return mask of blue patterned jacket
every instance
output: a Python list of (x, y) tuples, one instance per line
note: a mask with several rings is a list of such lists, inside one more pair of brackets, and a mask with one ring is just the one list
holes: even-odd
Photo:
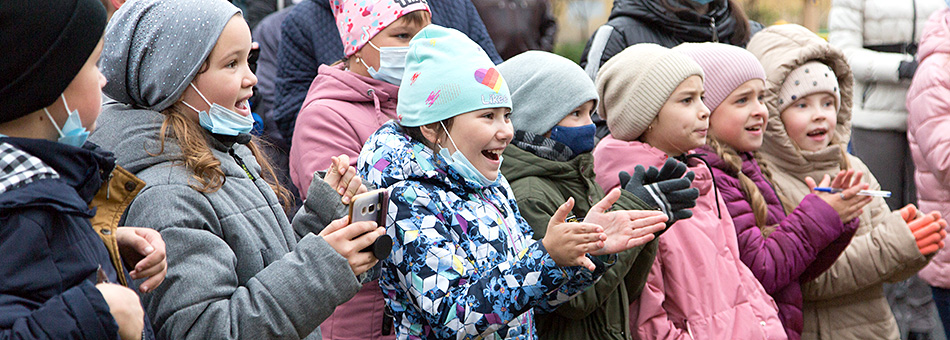
[(541, 243), (532, 240), (532, 229), (521, 216), (507, 181), (502, 178), (501, 184), (481, 189), (461, 177), (429, 148), (405, 135), (395, 123), (389, 121), (368, 139), (359, 157), (357, 166), (363, 178), (375, 187), (389, 187), (390, 198), (386, 230), (394, 240), (391, 256), (383, 262), (383, 272), (380, 283), (388, 305), (394, 311), (397, 339), (536, 339), (533, 313), (550, 311), (596, 281), (604, 270), (601, 264), (594, 273), (579, 267), (558, 267)]

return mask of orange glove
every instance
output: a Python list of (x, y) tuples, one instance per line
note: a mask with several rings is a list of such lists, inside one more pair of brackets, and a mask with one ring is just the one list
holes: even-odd
[(899, 210), (901, 216), (905, 222), (909, 223), (914, 220), (924, 215), (912, 204), (909, 204)]
[[(936, 252), (944, 246), (943, 240), (946, 235), (946, 230), (947, 222), (941, 218), (939, 212), (934, 212), (915, 219), (907, 224), (915, 238), (919, 251), (924, 255), (929, 255)], [(902, 218), (904, 215), (904, 209), (902, 209)]]

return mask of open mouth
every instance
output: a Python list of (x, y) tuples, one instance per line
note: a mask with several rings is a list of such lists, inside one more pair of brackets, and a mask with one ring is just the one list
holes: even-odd
[(808, 137), (816, 138), (820, 138), (825, 136), (827, 134), (828, 130), (827, 128), (822, 127), (809, 131), (807, 134)]
[(503, 153), (504, 149), (493, 149), (491, 150), (484, 150), (482, 151), (482, 155), (489, 159), (493, 161), (498, 161), (500, 157), (501, 154)]
[(236, 111), (245, 116), (246, 116), (250, 115), (250, 111), (247, 99), (243, 99), (235, 103), (234, 107)]

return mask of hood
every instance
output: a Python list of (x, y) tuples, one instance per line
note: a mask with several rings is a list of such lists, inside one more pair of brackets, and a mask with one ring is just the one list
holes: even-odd
[[(395, 122), (390, 121), (385, 124), (371, 136), (364, 145), (358, 159), (357, 164), (360, 174), (368, 184), (380, 188), (389, 187), (397, 183), (409, 180), (421, 182), (433, 183), (453, 192), (477, 192), (481, 190), (477, 183), (468, 180), (459, 175), (440, 155), (434, 153), (432, 149), (406, 135)], [(502, 185), (508, 186), (506, 179), (499, 173)]]
[[(754, 35), (746, 48), (759, 59), (767, 73), (766, 85), (767, 91), (765, 99), (769, 115), (762, 146), (759, 151), (769, 163), (796, 172), (800, 172), (824, 168), (833, 163), (837, 166), (841, 161), (842, 149), (847, 147), (851, 132), (851, 120), (853, 100), (853, 75), (844, 55), (840, 50), (802, 26), (791, 24), (768, 27)], [(778, 111), (778, 99), (776, 94), (790, 72), (811, 60), (816, 60), (830, 66), (837, 77), (841, 95), (834, 140), (828, 148), (815, 152), (800, 150), (791, 140), (786, 132)]]
[(545, 177), (557, 182), (564, 181), (576, 181), (579, 177), (594, 178), (593, 169), (593, 155), (589, 152), (578, 155), (569, 161), (561, 162), (545, 159), (511, 144), (505, 150), (503, 154), (504, 158), (502, 169), (506, 179), (513, 182), (526, 177)]
[[(115, 153), (117, 164), (134, 174), (154, 166), (172, 162), (178, 162), (181, 157), (181, 149), (174, 138), (166, 138), (163, 152), (159, 153), (161, 146), (159, 136), (164, 117), (160, 112), (144, 109), (136, 109), (131, 106), (115, 102), (104, 104), (102, 112), (97, 119), (97, 128), (90, 136), (90, 140)], [(219, 160), (230, 159), (228, 151), (232, 143), (226, 144), (212, 137), (209, 133), (205, 133), (210, 146)], [(251, 172), (259, 174), (259, 167), (249, 149), (245, 147), (234, 147), (235, 153), (243, 159)], [(235, 177), (246, 177), (244, 170), (234, 162), (222, 161), (220, 167), (226, 176)]]
[(376, 107), (383, 112), (395, 112), (399, 87), (386, 82), (344, 70), (344, 63), (333, 66), (321, 65), (318, 70), (318, 74), (308, 91), (307, 99), (302, 106), (306, 106), (316, 101), (327, 99), (353, 103), (367, 103)]
[[(715, 20), (717, 30), (716, 31), (718, 37), (731, 37), (737, 24), (728, 5), (728, 0), (715, 0), (710, 3), (710, 11), (705, 15), (699, 15), (693, 11), (685, 9), (678, 13), (673, 13), (664, 8), (660, 0), (615, 0), (610, 15), (610, 19), (620, 16), (626, 16), (636, 19), (654, 27), (661, 28), (685, 42), (699, 42), (714, 41), (713, 33), (711, 29), (711, 22)], [(669, 0), (674, 6), (678, 5), (675, 0)]]
[(945, 8), (938, 11), (933, 14), (926, 25), (921, 38), (917, 58), (920, 63), (931, 55), (938, 53), (950, 53), (950, 44), (945, 43), (950, 39), (950, 9)]

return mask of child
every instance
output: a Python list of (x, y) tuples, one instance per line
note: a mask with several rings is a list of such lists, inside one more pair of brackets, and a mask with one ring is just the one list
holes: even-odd
[[(597, 102), (597, 92), (594, 84), (582, 69), (572, 61), (548, 52), (529, 51), (514, 57), (499, 65), (498, 70), (507, 82), (512, 92), (512, 124), (515, 130), (512, 142), (505, 150), (501, 171), (509, 181), (521, 214), (533, 229), (535, 240), (544, 238), (549, 221), (563, 201), (573, 197), (575, 201), (572, 213), (582, 220), (596, 202), (605, 197), (603, 191), (594, 179), (591, 151), (594, 146), (594, 128), (590, 115)], [(639, 295), (653, 260), (656, 241), (621, 253), (617, 261), (593, 287), (562, 305), (553, 313), (536, 315), (539, 339), (626, 339), (630, 333), (628, 307), (629, 301)], [(626, 192), (616, 204), (623, 209), (647, 210), (651, 207)]]
[[(779, 25), (765, 29), (754, 36), (748, 47), (768, 72), (766, 105), (769, 109), (769, 117), (761, 152), (764, 159), (769, 163), (776, 191), (785, 198), (786, 211), (791, 211), (811, 193), (815, 182), (809, 178), (818, 178), (851, 169), (863, 173), (870, 190), (879, 190), (880, 186), (862, 162), (844, 151), (849, 138), (852, 97), (852, 73), (842, 52), (805, 28), (797, 25)], [(927, 263), (927, 256), (936, 250), (926, 248), (940, 241), (941, 236), (931, 243), (921, 242), (935, 233), (925, 232), (916, 237), (900, 214), (891, 212), (882, 197), (874, 197), (859, 217), (859, 226), (852, 241), (826, 272), (802, 285), (804, 322), (803, 339), (900, 339), (899, 330), (882, 291), (882, 283), (900, 281), (914, 274)], [(847, 191), (840, 194), (843, 201), (851, 201), (856, 197)]]
[(641, 295), (631, 306), (631, 327), (640, 339), (694, 338), (700, 339), (786, 339), (774, 302), (748, 268), (741, 262), (735, 228), (708, 169), (691, 151), (705, 143), (708, 125), (709, 111), (702, 102), (704, 73), (698, 64), (682, 54), (654, 44), (640, 44), (629, 47), (606, 62), (597, 77), (597, 89), (602, 99), (597, 111), (606, 118), (612, 135), (603, 139), (594, 150), (594, 164), (597, 181), (605, 188), (618, 187), (617, 173), (623, 170), (630, 171), (637, 164), (657, 166), (670, 157), (680, 157), (696, 175), (691, 185), (700, 192), (691, 218), (675, 222), (659, 240), (657, 256)]
[[(736, 228), (740, 257), (779, 305), (779, 316), (790, 339), (800, 339), (802, 328), (802, 302), (800, 281), (807, 281), (824, 271), (849, 243), (858, 224), (856, 218), (871, 197), (856, 197), (845, 202), (839, 195), (827, 193), (809, 194), (795, 210), (787, 215), (768, 177), (768, 173), (758, 160), (757, 149), (762, 145), (762, 132), (766, 127), (768, 112), (763, 100), (765, 95), (765, 71), (754, 55), (739, 47), (716, 43), (686, 43), (672, 49), (690, 57), (703, 67), (706, 76), (704, 86), (706, 93), (704, 104), (712, 111), (706, 145), (696, 150), (709, 165)], [(843, 174), (835, 179), (836, 187), (843, 185), (846, 195), (853, 197), (860, 189), (866, 189), (867, 184), (859, 184), (859, 172), (852, 187), (845, 178), (850, 175)]]
[[(594, 206), (585, 223), (564, 223), (574, 200), (568, 199), (549, 221), (546, 235), (539, 243), (531, 239), (531, 229), (521, 216), (508, 183), (498, 171), (502, 161), (501, 154), (513, 136), (508, 116), (512, 106), (507, 85), (483, 50), (461, 32), (430, 24), (412, 39), (407, 57), (406, 72), (400, 87), (397, 121), (385, 124), (366, 142), (358, 161), (361, 176), (376, 187), (389, 187), (390, 197), (386, 232), (395, 239), (391, 257), (383, 262), (383, 275), (380, 281), (388, 305), (394, 313), (397, 339), (465, 339), (536, 338), (534, 310), (549, 311), (593, 283), (606, 268), (598, 259), (585, 254), (605, 255), (625, 250), (651, 239), (640, 237), (662, 229), (663, 216), (641, 218), (625, 212), (603, 213), (621, 194), (616, 190)], [(616, 260), (614, 256), (607, 256), (608, 263)]]
[[(950, 171), (946, 161), (950, 155), (950, 149), (947, 149), (950, 114), (948, 103), (950, 99), (950, 75), (945, 67), (950, 59), (950, 10), (943, 9), (936, 12), (930, 19), (923, 32), (918, 57), (920, 67), (909, 89), (907, 97), (908, 121), (908, 131), (907, 136), (914, 160), (918, 200), (921, 210), (929, 211), (934, 210), (940, 212), (942, 216), (950, 216), (950, 181), (947, 176)], [(950, 251), (941, 250), (928, 265), (918, 275), (931, 286), (934, 300), (943, 324), (944, 331), (950, 336)]]
[[(432, 20), (426, 1), (411, 2), (388, 0), (371, 3), (354, 0), (336, 0), (331, 3), (344, 49), (344, 60), (332, 66), (321, 65), (308, 93), (297, 119), (289, 155), (291, 180), (299, 188), (308, 188), (315, 171), (328, 169), (331, 156), (342, 155), (348, 162), (344, 165), (354, 165), (365, 140), (384, 123), (396, 117), (396, 98), (405, 62), (405, 52), (412, 37)], [(321, 325), (324, 339), (375, 339), (385, 335), (391, 340), (392, 319), (385, 309), (385, 303), (376, 279), (365, 284), (359, 293), (347, 303), (337, 307), (333, 315)], [(344, 195), (343, 203), (348, 204), (348, 195)], [(302, 198), (308, 197), (304, 190)]]
[[(224, 0), (138, 0), (127, 3), (117, 11), (107, 29), (101, 63), (109, 83), (104, 87), (105, 94), (119, 102), (106, 105), (93, 138), (117, 151), (118, 162), (146, 182), (146, 186), (134, 200), (125, 215), (127, 224), (156, 226), (168, 243), (169, 281), (144, 298), (146, 310), (161, 338), (320, 338), (318, 325), (340, 304), (352, 297), (360, 287), (357, 277), (376, 262), (370, 253), (358, 253), (383, 232), (372, 223), (355, 223), (348, 226), (345, 218), (332, 223), (318, 235), (306, 232), (299, 240), (282, 209), (278, 196), (285, 196), (257, 145), (247, 134), (253, 123), (246, 102), (256, 81), (246, 62), (251, 48), (250, 32), (238, 9)], [(321, 180), (312, 189), (322, 186), (326, 190), (304, 204), (309, 208), (334, 210), (341, 199)], [(323, 226), (311, 225), (309, 231)]]
[[(104, 80), (96, 65), (102, 49), (102, 34), (106, 25), (106, 12), (98, 0), (25, 1), (11, 0), (0, 6), (0, 46), (6, 56), (0, 66), (0, 153), (0, 252), (3, 258), (0, 276), (0, 338), (34, 338), (139, 339), (152, 337), (136, 292), (115, 282), (127, 282), (120, 251), (130, 260), (147, 256), (135, 263), (134, 277), (147, 279), (147, 287), (140, 286), (143, 292), (161, 282), (164, 276), (164, 248), (158, 234), (107, 224), (94, 229), (90, 222), (95, 211), (90, 206), (96, 193), (108, 186), (114, 165), (113, 155), (84, 140), (100, 112), (101, 92)], [(43, 25), (35, 24), (42, 17)], [(111, 241), (104, 248), (103, 240)]]

